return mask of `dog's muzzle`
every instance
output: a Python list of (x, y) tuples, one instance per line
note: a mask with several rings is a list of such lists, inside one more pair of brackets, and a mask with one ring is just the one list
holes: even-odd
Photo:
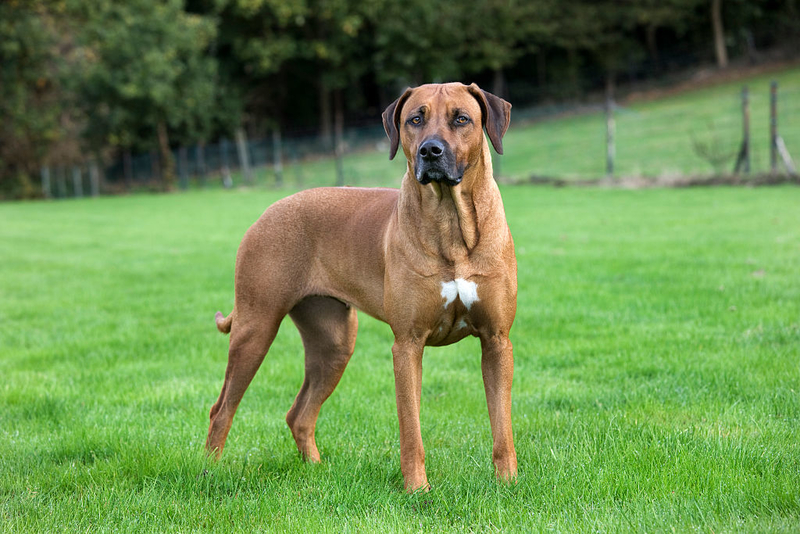
[(458, 171), (453, 152), (447, 144), (441, 139), (435, 137), (425, 140), (419, 147), (416, 158), (416, 179), (423, 185), (433, 182), (443, 183), (450, 186), (458, 185), (462, 181), (463, 173)]

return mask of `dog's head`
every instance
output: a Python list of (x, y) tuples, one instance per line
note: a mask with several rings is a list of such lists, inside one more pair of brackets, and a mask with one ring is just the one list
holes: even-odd
[(401, 143), (413, 175), (423, 185), (434, 181), (452, 186), (458, 185), (462, 180), (466, 171), (480, 160), (483, 147), (483, 127), (498, 154), (503, 154), (502, 139), (509, 125), (511, 104), (492, 94), (482, 90), (475, 84), (468, 86), (458, 83), (432, 84), (407, 89), (400, 98), (387, 107), (382, 116), (384, 127), (391, 143), (390, 160), (394, 157)]

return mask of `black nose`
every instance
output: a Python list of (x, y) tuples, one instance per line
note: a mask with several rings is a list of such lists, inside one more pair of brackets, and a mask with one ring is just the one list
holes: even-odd
[(442, 156), (444, 152), (444, 144), (437, 139), (429, 139), (422, 143), (419, 149), (419, 155), (424, 159), (430, 161), (436, 160)]

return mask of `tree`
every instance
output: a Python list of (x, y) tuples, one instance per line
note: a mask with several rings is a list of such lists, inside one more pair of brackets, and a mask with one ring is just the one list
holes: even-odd
[(704, 0), (639, 0), (631, 6), (633, 19), (638, 26), (644, 28), (645, 36), (645, 44), (649, 54), (656, 65), (660, 65), (660, 58), (657, 40), (657, 30), (668, 28), (674, 30), (676, 34), (680, 35), (684, 34), (691, 23), (695, 22), (694, 13), (697, 7)]
[(717, 63), (720, 68), (726, 68), (728, 63), (727, 52), (725, 42), (725, 37), (722, 16), (722, 0), (711, 0), (711, 19), (713, 31), (715, 52)]
[[(320, 104), (320, 124), (324, 139), (325, 133), (325, 125), (332, 122), (335, 136), (335, 147), (337, 154), (341, 157), (345, 103), (344, 89), (357, 86), (359, 80), (370, 68), (370, 48), (371, 42), (367, 34), (377, 20), (378, 4), (356, 0), (310, 0), (311, 17), (307, 26), (300, 50), (302, 55), (310, 60), (316, 68), (319, 86)], [(328, 104), (331, 94), (333, 98), (333, 122), (325, 115), (332, 109)], [(339, 169), (339, 180), (343, 179)]]
[(64, 2), (56, 1), (33, 0), (28, 2), (13, 1), (0, 4), (0, 196), (21, 197), (39, 196), (41, 190), (34, 186), (33, 177), (37, 175), (42, 165), (74, 163), (80, 156), (78, 142), (81, 120), (68, 104), (71, 99), (64, 85), (64, 77), (68, 70), (71, 37), (63, 21)]
[(407, 86), (430, 82), (452, 81), (460, 78), (464, 71), (458, 60), (471, 38), (469, 31), (462, 27), (469, 4), (442, 0), (408, 0), (404, 2), (385, 0), (380, 3), (377, 10), (374, 34), (374, 54), (372, 67), (379, 83), (393, 86), (393, 93)]
[(479, 73), (483, 71), (491, 71), (494, 76), (492, 91), (500, 96), (505, 93), (504, 69), (515, 65), (524, 55), (541, 51), (554, 34), (558, 26), (557, 14), (558, 6), (556, 0), (532, 0), (526, 1), (492, 0), (479, 0), (461, 10), (461, 21), (459, 25), (469, 38), (461, 41), (462, 48), (459, 52), (459, 62), (468, 73)]
[(185, 13), (181, 0), (101, 0), (89, 3), (78, 0), (72, 0), (74, 12), (83, 25), (80, 41), (84, 59), (84, 73), (76, 85), (89, 117), (88, 136), (94, 146), (108, 145), (124, 149), (158, 147), (165, 185), (171, 188), (175, 177), (175, 166), (170, 147), (170, 133), (178, 133), (183, 140), (206, 139), (212, 129), (218, 93), (216, 85), (216, 62), (206, 51), (217, 33), (213, 21), (200, 15)]
[(370, 70), (370, 40), (367, 33), (376, 18), (377, 2), (364, 2), (353, 0), (223, 0), (218, 5), (220, 9), (220, 44), (236, 66), (232, 71), (232, 77), (247, 89), (248, 110), (251, 115), (260, 117), (271, 127), (282, 124), (285, 110), (287, 80), (301, 78), (317, 86), (320, 117), (323, 132), (330, 134), (331, 95), (335, 103), (336, 116), (341, 118), (344, 101), (341, 89), (358, 85), (359, 79)]
[(215, 53), (220, 64), (222, 78), (229, 85), (237, 88), (244, 100), (243, 116), (238, 116), (238, 121), (249, 120), (252, 124), (259, 120), (271, 128), (280, 123), (284, 107), (285, 83), (280, 83), (281, 72), (285, 64), (300, 57), (298, 29), (305, 26), (310, 11), (306, 0), (196, 0), (194, 8), (200, 12), (210, 14), (218, 20), (218, 34)]

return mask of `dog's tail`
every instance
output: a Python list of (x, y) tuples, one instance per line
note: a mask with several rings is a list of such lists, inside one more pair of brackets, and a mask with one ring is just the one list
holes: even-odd
[(215, 320), (217, 328), (220, 332), (226, 334), (230, 333), (234, 315), (233, 311), (232, 313), (226, 317), (220, 312), (218, 311), (215, 316)]

